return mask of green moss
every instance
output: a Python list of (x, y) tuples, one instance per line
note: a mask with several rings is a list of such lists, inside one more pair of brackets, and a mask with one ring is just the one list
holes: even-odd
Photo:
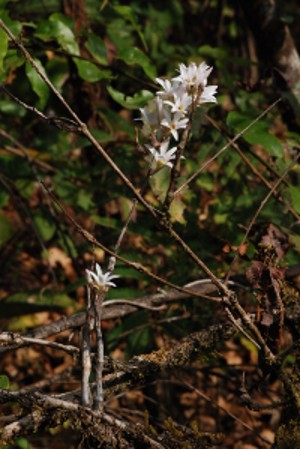
[(275, 443), (272, 449), (300, 449), (300, 420), (298, 419), (296, 420), (292, 420), (285, 424), (281, 425), (277, 431)]

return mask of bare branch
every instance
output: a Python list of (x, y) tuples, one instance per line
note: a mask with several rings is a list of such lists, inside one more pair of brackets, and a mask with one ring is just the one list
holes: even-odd
[(67, 345), (55, 342), (47, 341), (43, 339), (23, 336), (22, 335), (10, 332), (2, 332), (0, 335), (0, 345), (10, 346), (15, 345), (18, 347), (33, 344), (50, 347), (56, 349), (61, 350), (68, 353), (72, 355), (78, 355), (80, 350), (76, 347), (71, 345)]

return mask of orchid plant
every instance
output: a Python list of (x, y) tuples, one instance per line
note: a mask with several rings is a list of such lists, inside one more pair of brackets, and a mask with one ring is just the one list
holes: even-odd
[[(145, 147), (152, 155), (157, 164), (158, 170), (164, 166), (173, 167), (173, 162), (176, 157), (177, 146), (180, 137), (180, 133), (188, 126), (193, 110), (201, 104), (206, 103), (217, 103), (216, 97), (217, 87), (216, 85), (207, 86), (207, 81), (212, 69), (204, 61), (197, 66), (195, 62), (191, 62), (187, 67), (184, 63), (179, 65), (179, 75), (171, 79), (156, 78), (156, 82), (161, 86), (162, 90), (157, 90), (155, 100), (151, 102), (144, 108), (140, 109), (142, 122), (144, 126), (143, 131), (146, 136), (150, 137), (152, 141), (152, 145), (146, 144)], [(169, 149), (171, 138), (175, 141), (177, 145)]]
[(86, 276), (87, 282), (90, 287), (92, 287), (97, 290), (101, 290), (105, 288), (112, 287), (116, 287), (116, 285), (112, 280), (120, 277), (117, 275), (113, 275), (109, 272), (104, 273), (101, 267), (97, 262), (95, 266), (95, 271), (90, 270), (86, 269)]
[[(186, 129), (191, 118), (193, 110), (203, 103), (217, 103), (216, 97), (217, 87), (216, 85), (207, 86), (207, 80), (213, 69), (204, 62), (198, 65), (194, 61), (187, 66), (184, 64), (179, 64), (179, 75), (171, 79), (156, 78), (157, 83), (162, 88), (156, 92), (156, 98), (152, 101), (144, 108), (140, 109), (142, 122), (144, 126), (143, 130), (145, 135), (151, 139), (151, 144), (146, 143), (145, 148), (151, 153), (153, 160), (156, 164), (156, 171), (166, 166), (172, 169), (178, 148), (178, 144), (181, 132)], [(100, 265), (96, 262), (95, 271), (86, 269), (86, 277), (88, 286), (100, 291), (110, 287), (116, 287), (116, 285), (112, 280), (120, 277), (116, 275), (112, 275), (110, 271), (104, 273)], [(170, 144), (172, 139), (175, 143), (172, 147)]]

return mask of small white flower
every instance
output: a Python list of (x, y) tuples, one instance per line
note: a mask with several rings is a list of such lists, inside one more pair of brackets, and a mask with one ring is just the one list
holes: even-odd
[(156, 91), (156, 95), (160, 97), (164, 100), (173, 98), (174, 95), (179, 95), (179, 91), (183, 92), (181, 84), (179, 82), (172, 80), (156, 78), (156, 82), (162, 86), (163, 90)]
[(188, 92), (196, 92), (201, 84), (204, 88), (207, 84), (207, 79), (210, 74), (212, 70), (212, 67), (210, 67), (205, 63), (203, 62), (197, 66), (196, 63), (192, 62), (187, 67), (184, 63), (179, 65), (179, 69), (180, 75), (177, 77), (173, 78), (173, 80), (183, 84)]
[(187, 111), (192, 102), (192, 97), (187, 93), (182, 91), (178, 94), (174, 93), (174, 99), (173, 101), (165, 100), (164, 103), (170, 105), (171, 107), (171, 111), (172, 113), (176, 113), (178, 112), (184, 115)]
[(151, 129), (159, 128), (162, 117), (163, 119), (164, 113), (164, 107), (162, 99), (156, 96), (155, 100), (151, 101), (145, 108), (141, 108), (140, 110), (142, 118), (141, 119), (143, 122), (145, 126)]
[(208, 86), (204, 87), (204, 89), (200, 97), (200, 99), (199, 103), (205, 103), (209, 102), (216, 103), (217, 101), (217, 99), (215, 97), (218, 87), (217, 85), (211, 85), (213, 86)]
[(178, 140), (178, 129), (181, 129), (186, 128), (187, 125), (189, 120), (186, 118), (182, 118), (182, 113), (180, 112), (175, 113), (173, 117), (167, 110), (163, 113), (165, 114), (165, 118), (161, 121), (161, 125), (162, 125), (169, 129), (172, 135), (177, 142)]
[(97, 262), (95, 268), (96, 268), (95, 272), (91, 270), (86, 269), (85, 271), (88, 284), (92, 287), (97, 288), (95, 289), (101, 290), (106, 287), (116, 287), (116, 283), (110, 282), (114, 279), (119, 278), (119, 276), (117, 275), (111, 275), (110, 272), (104, 273), (103, 272), (101, 267)]
[(150, 108), (146, 106), (145, 108), (141, 108), (140, 110), (141, 114), (141, 119), (135, 119), (138, 120), (142, 120), (145, 126), (146, 125), (152, 127), (154, 127), (158, 125), (157, 114), (154, 112), (149, 110)]
[(169, 145), (169, 140), (165, 140), (167, 141), (162, 142), (159, 148), (159, 150), (155, 149), (154, 147), (150, 145), (146, 145), (147, 148), (153, 156), (158, 165), (158, 166), (162, 166), (166, 165), (172, 168), (173, 165), (171, 161), (175, 159), (175, 154), (177, 150), (177, 147), (173, 147), (170, 149), (168, 149)]
[(164, 89), (161, 91), (157, 91), (157, 95), (168, 96), (172, 96), (174, 92), (174, 87), (170, 80), (166, 79), (164, 79), (156, 78), (156, 82), (161, 85), (161, 87)]

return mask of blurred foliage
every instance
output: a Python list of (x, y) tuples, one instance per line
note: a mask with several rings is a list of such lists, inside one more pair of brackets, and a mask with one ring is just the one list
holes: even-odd
[[(178, 64), (205, 61), (214, 67), (210, 82), (219, 86), (218, 105), (197, 112), (180, 179), (183, 183), (208, 159), (227, 143), (226, 136), (232, 137), (250, 123), (277, 97), (267, 82), (258, 90), (246, 90), (247, 77), (254, 66), (248, 58), (240, 20), (233, 3), (182, 1), (100, 1), (90, 0), (73, 2), (0, 0), (0, 16), (31, 53), (41, 70), (46, 72), (55, 86), (76, 112), (88, 125), (107, 152), (138, 188), (142, 187), (147, 171), (147, 164), (135, 143), (135, 128), (139, 128), (139, 110), (155, 95), (155, 76), (175, 76)], [(17, 315), (30, 314), (34, 308), (65, 307), (81, 308), (83, 304), (83, 272), (95, 255), (102, 262), (103, 254), (90, 247), (58, 213), (39, 183), (42, 178), (52, 187), (70, 213), (105, 245), (113, 247), (130, 208), (132, 193), (121, 183), (116, 174), (93, 149), (87, 140), (75, 134), (65, 132), (39, 120), (35, 114), (25, 109), (2, 91), (0, 95), (1, 126), (0, 145), (1, 190), (0, 195), (0, 236), (2, 267), (1, 294), (4, 299), (1, 306), (1, 316), (12, 316), (11, 305), (18, 301)], [(234, 255), (234, 250), (222, 251), (225, 245), (238, 245), (251, 218), (268, 190), (231, 147), (196, 178), (173, 205), (171, 211), (175, 228), (218, 276), (224, 276)], [(198, 269), (156, 225), (143, 209), (139, 207), (121, 249), (122, 255), (132, 260), (141, 262), (172, 282), (182, 284), (202, 276)], [(241, 139), (240, 146), (251, 162), (270, 182), (287, 166), (293, 155), (293, 145), (299, 145), (299, 135), (288, 131), (281, 118), (279, 108), (274, 108), (267, 116), (255, 124)], [(66, 111), (32, 67), (8, 41), (6, 34), (0, 29), (0, 78), (10, 92), (26, 103), (37, 108), (49, 117), (66, 117)], [(118, 283), (121, 289), (110, 293), (111, 297), (135, 298), (138, 293), (157, 289), (148, 279), (119, 264), (116, 272), (122, 276)], [(294, 217), (276, 199), (271, 198), (259, 217), (259, 223), (272, 222), (280, 226), (295, 243), (297, 227)], [(298, 165), (281, 188), (281, 195), (285, 203), (300, 212)], [(293, 264), (299, 255), (299, 245), (287, 255), (286, 264)], [(242, 274), (248, 262), (245, 256), (234, 269)], [(148, 190), (147, 200), (160, 207), (153, 191)], [(221, 132), (211, 125), (205, 114), (213, 118), (221, 128)], [(119, 334), (135, 324), (125, 322)], [(142, 347), (149, 344), (144, 330), (143, 332)], [(151, 187), (155, 190), (154, 184), (166, 181), (153, 178)], [(287, 9), (286, 16), (292, 21), (292, 14)], [(49, 289), (52, 294), (43, 294), (43, 288)], [(254, 252), (251, 241), (248, 255)], [(140, 324), (141, 316), (137, 314), (135, 320)]]

